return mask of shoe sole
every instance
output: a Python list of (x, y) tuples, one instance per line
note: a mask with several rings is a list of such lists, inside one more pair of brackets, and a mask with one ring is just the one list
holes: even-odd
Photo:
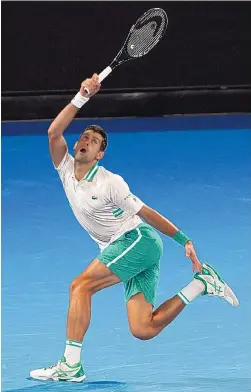
[(238, 307), (239, 305), (239, 301), (238, 299), (231, 288), (230, 287), (222, 278), (219, 274), (210, 264), (206, 263), (203, 264), (210, 270), (210, 271), (216, 280), (217, 280), (224, 284), (227, 292), (228, 292), (230, 299), (231, 297), (232, 303), (227, 300), (226, 297), (221, 297), (224, 299), (231, 305), (234, 307)]
[(66, 379), (54, 378), (38, 377), (30, 376), (30, 378), (34, 380), (45, 381), (52, 381), (69, 382), (77, 382), (79, 383), (85, 380), (88, 377), (85, 375), (81, 376), (76, 378), (74, 377), (70, 379)]

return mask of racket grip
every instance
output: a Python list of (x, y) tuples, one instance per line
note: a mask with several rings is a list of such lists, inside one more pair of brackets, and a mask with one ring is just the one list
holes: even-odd
[(100, 84), (112, 71), (112, 68), (109, 66), (107, 67), (97, 76), (99, 76), (99, 80)]
[[(112, 68), (109, 66), (107, 67), (98, 75), (99, 79), (100, 84), (112, 71)], [(85, 92), (88, 94), (90, 93), (88, 88), (85, 88)]]

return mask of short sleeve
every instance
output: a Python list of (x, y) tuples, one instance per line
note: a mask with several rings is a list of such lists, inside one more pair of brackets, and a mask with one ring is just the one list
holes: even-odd
[(128, 184), (124, 181), (122, 177), (116, 175), (112, 180), (109, 185), (110, 185), (110, 200), (118, 207), (124, 211), (133, 214), (137, 214), (143, 206), (144, 204), (138, 197), (131, 193)]
[(55, 164), (54, 167), (57, 171), (63, 183), (65, 179), (67, 174), (72, 172), (74, 164), (74, 158), (67, 151), (64, 157), (60, 163), (56, 168)]

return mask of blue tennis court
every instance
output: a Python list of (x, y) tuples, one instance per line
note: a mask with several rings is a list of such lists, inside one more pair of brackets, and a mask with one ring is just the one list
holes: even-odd
[[(5, 122), (2, 126), (2, 390), (22, 392), (57, 391), (158, 392), (206, 392), (245, 392), (251, 390), (250, 364), (251, 360), (250, 330), (251, 324), (250, 310), (251, 194), (251, 115), (215, 116), (94, 120), (75, 120), (66, 134), (67, 143), (71, 148), (86, 124), (96, 123), (104, 127), (109, 136), (109, 146), (102, 164), (108, 169), (123, 176), (137, 196), (175, 223), (193, 238), (199, 259), (215, 265), (235, 291), (240, 301), (240, 307), (235, 309), (217, 298), (199, 298), (186, 308), (182, 314), (155, 339), (141, 342), (131, 336), (128, 325), (122, 285), (117, 285), (98, 293), (93, 299), (91, 326), (84, 340), (82, 356), (88, 379), (82, 384), (43, 382), (28, 379), (30, 370), (56, 363), (63, 353), (65, 342), (65, 330), (69, 288), (70, 283), (98, 253), (98, 248), (76, 221), (68, 204), (57, 173), (54, 169), (49, 155), (47, 135), (48, 121), (26, 122)], [(157, 305), (175, 294), (192, 279), (191, 265), (182, 248), (169, 238), (163, 236), (165, 250), (161, 265), (161, 277), (158, 290)]]

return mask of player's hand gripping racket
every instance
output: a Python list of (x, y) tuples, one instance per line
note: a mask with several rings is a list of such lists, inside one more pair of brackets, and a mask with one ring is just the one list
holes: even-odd
[[(125, 42), (123, 46), (119, 52), (110, 65), (103, 70), (99, 75), (99, 82), (101, 82), (118, 66), (129, 60), (135, 59), (143, 56), (147, 54), (160, 40), (164, 35), (167, 27), (168, 21), (167, 15), (163, 9), (157, 8), (153, 8), (144, 13), (136, 22), (131, 28)], [(89, 94), (89, 90), (85, 88), (86, 93)]]

